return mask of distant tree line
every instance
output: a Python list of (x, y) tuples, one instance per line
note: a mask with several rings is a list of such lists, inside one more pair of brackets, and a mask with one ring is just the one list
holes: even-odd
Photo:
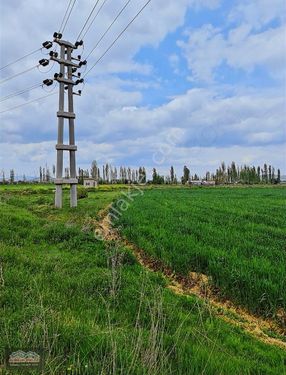
[(281, 182), (281, 174), (280, 169), (277, 169), (277, 175), (275, 169), (272, 165), (263, 164), (263, 167), (257, 166), (259, 167), (245, 165), (240, 167), (235, 164), (233, 161), (230, 166), (226, 166), (226, 165), (223, 161), (220, 167), (216, 171), (215, 175), (213, 177), (217, 184), (231, 184), (235, 183), (248, 184), (258, 184), (262, 183), (267, 184), (276, 184)]
[(110, 184), (119, 183), (123, 184), (138, 183), (146, 183), (159, 185), (162, 184), (179, 184), (177, 183), (187, 184), (193, 181), (197, 181), (201, 180), (208, 181), (215, 181), (216, 185), (223, 184), (234, 184), (238, 183), (243, 184), (275, 184), (281, 182), (281, 176), (280, 169), (277, 169), (277, 174), (274, 167), (270, 165), (264, 164), (263, 167), (247, 166), (248, 165), (238, 166), (233, 162), (228, 166), (226, 166), (225, 162), (222, 162), (220, 167), (213, 173), (208, 172), (202, 177), (195, 173), (192, 176), (190, 169), (185, 165), (180, 179), (178, 179), (173, 166), (170, 167), (170, 171), (168, 175), (161, 175), (156, 168), (153, 168), (152, 173), (152, 179), (147, 180), (145, 167), (140, 167), (138, 169), (122, 166), (118, 169), (110, 164), (105, 164), (100, 168), (95, 160), (93, 161), (90, 170), (79, 169), (79, 182), (82, 183), (84, 178), (93, 178), (101, 184)]
[[(15, 174), (15, 170), (13, 169), (12, 168), (9, 172), (9, 177), (6, 177), (5, 172), (3, 169), (1, 172), (1, 182), (4, 184), (10, 183), (12, 184), (14, 183), (16, 179)], [(26, 177), (24, 173), (22, 181), (20, 182), (24, 182), (26, 181)]]
[(82, 185), (84, 178), (92, 178), (96, 180), (100, 184), (114, 184), (118, 183), (122, 184), (141, 183), (146, 183), (146, 171), (144, 167), (139, 167), (139, 169), (135, 169), (130, 167), (121, 166), (118, 168), (107, 163), (100, 168), (95, 160), (93, 161), (90, 169), (83, 169), (79, 168), (78, 173), (79, 181)]
[[(138, 169), (124, 166), (117, 167), (107, 163), (100, 167), (94, 159), (89, 169), (78, 168), (78, 175), (79, 183), (82, 184), (85, 178), (93, 178), (100, 184), (131, 184), (146, 183), (159, 185), (164, 184), (171, 184), (175, 185), (179, 183), (184, 184), (188, 184), (192, 182), (201, 180), (206, 181), (214, 181), (216, 185), (225, 184), (276, 184), (281, 182), (281, 174), (280, 169), (275, 170), (274, 166), (265, 164), (257, 167), (247, 165), (239, 166), (233, 161), (228, 167), (224, 161), (217, 169), (215, 173), (208, 172), (202, 177), (195, 173), (191, 174), (190, 168), (186, 165), (183, 167), (182, 176), (178, 179), (173, 166), (171, 166), (168, 175), (161, 175), (154, 167), (152, 171), (152, 178), (147, 180), (146, 168), (141, 165)], [(38, 182), (43, 183), (52, 183), (57, 172), (54, 164), (51, 169), (46, 165), (45, 167), (39, 166), (39, 173)], [(4, 170), (1, 171), (2, 183), (15, 183), (15, 171), (11, 168), (9, 177), (6, 178)], [(65, 168), (64, 173), (65, 178), (69, 178), (70, 174), (69, 168)], [(26, 178), (23, 174), (23, 179), (16, 182), (26, 182)]]
[(48, 183), (52, 181), (52, 178), (55, 178), (55, 173), (56, 169), (54, 164), (52, 167), (52, 175), (49, 168), (46, 164), (46, 167), (39, 166), (39, 182), (42, 183)]
[[(247, 166), (248, 165), (239, 166), (232, 162), (230, 166), (226, 166), (225, 162), (222, 162), (220, 167), (216, 171), (215, 173), (206, 172), (205, 176), (202, 179), (197, 173), (191, 175), (190, 169), (186, 166), (183, 167), (183, 173), (180, 180), (182, 184), (188, 184), (193, 181), (197, 181), (201, 180), (206, 181), (214, 181), (216, 185), (223, 184), (276, 184), (281, 182), (281, 173), (279, 168), (276, 174), (275, 168), (271, 165), (264, 164), (263, 167)], [(154, 184), (178, 184), (178, 180), (172, 165), (170, 171), (170, 175), (166, 176), (161, 176), (154, 167), (153, 169), (152, 180), (147, 182)]]

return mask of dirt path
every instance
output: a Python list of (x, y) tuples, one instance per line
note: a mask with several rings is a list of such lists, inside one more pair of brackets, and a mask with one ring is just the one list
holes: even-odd
[(112, 227), (109, 212), (110, 205), (100, 213), (100, 220), (97, 224), (97, 231), (102, 236), (105, 241), (116, 241), (130, 249), (142, 266), (152, 272), (162, 272), (168, 283), (167, 287), (176, 294), (181, 295), (194, 295), (204, 300), (209, 304), (216, 315), (221, 317), (225, 321), (230, 324), (237, 326), (254, 336), (261, 341), (268, 344), (274, 345), (286, 350), (286, 342), (277, 338), (271, 337), (271, 332), (282, 337), (286, 337), (286, 332), (285, 325), (286, 321), (285, 312), (282, 310), (278, 316), (281, 320), (281, 326), (273, 320), (261, 318), (253, 315), (243, 308), (236, 306), (230, 301), (225, 299), (221, 299), (216, 289), (211, 286), (209, 279), (206, 275), (192, 272), (186, 277), (182, 277), (175, 274), (160, 261), (149, 256), (143, 251), (127, 240), (121, 237), (117, 230)]

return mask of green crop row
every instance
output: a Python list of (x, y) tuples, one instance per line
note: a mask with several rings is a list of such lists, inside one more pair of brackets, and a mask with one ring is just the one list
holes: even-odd
[(155, 190), (145, 191), (143, 195), (136, 198), (127, 211), (122, 213), (117, 224), (121, 225), (122, 233), (147, 253), (160, 259), (177, 273), (187, 275), (190, 270), (205, 273), (211, 277), (213, 282), (220, 290), (222, 294), (249, 308), (253, 312), (272, 317), (279, 308), (286, 308), (286, 253), (285, 249), (286, 241), (285, 188), (270, 188), (222, 188)]

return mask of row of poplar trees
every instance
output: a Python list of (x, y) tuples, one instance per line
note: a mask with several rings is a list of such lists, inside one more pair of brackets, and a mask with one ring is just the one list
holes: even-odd
[(241, 167), (237, 166), (233, 161), (230, 166), (226, 166), (226, 165), (223, 161), (221, 165), (217, 170), (214, 177), (217, 183), (236, 183), (251, 184), (268, 183), (273, 184), (281, 182), (281, 174), (280, 169), (277, 169), (277, 174), (274, 167), (265, 163), (262, 167), (258, 166), (259, 167), (252, 166), (252, 167), (245, 165)]
[[(178, 184), (179, 181), (183, 184), (187, 184), (192, 181), (201, 179), (197, 174), (191, 175), (190, 168), (184, 165), (182, 178), (178, 179), (173, 166), (170, 169), (169, 175), (165, 176), (159, 174), (155, 168), (153, 168), (151, 180), (147, 181), (146, 172), (145, 167), (133, 168), (122, 166), (119, 168), (115, 167), (108, 163), (104, 165), (100, 168), (95, 160), (93, 161), (90, 169), (85, 170), (80, 168), (78, 171), (79, 183), (83, 183), (83, 178), (92, 178), (101, 183), (111, 184), (118, 183), (128, 184), (133, 183), (171, 184)], [(202, 179), (207, 181), (214, 181), (218, 184), (233, 184), (237, 183), (248, 184), (257, 184), (261, 183), (268, 184), (275, 184), (281, 182), (281, 174), (280, 169), (275, 170), (274, 166), (265, 164), (261, 167), (249, 166), (238, 166), (233, 162), (227, 166), (223, 161), (215, 173), (206, 172)], [(48, 183), (52, 181), (55, 176), (55, 166), (53, 165), (51, 173), (47, 166), (39, 168), (39, 181)], [(2, 172), (2, 181), (7, 182), (14, 183), (15, 179), (15, 172), (12, 168), (10, 172), (9, 180), (5, 178), (4, 170)], [(65, 177), (69, 178), (69, 169), (65, 167)], [(23, 181), (27, 179), (24, 176)]]
[(92, 178), (101, 183), (120, 183), (124, 184), (131, 183), (146, 183), (146, 171), (144, 167), (139, 167), (138, 169), (122, 166), (119, 168), (115, 167), (108, 163), (102, 166), (102, 168), (99, 167), (96, 161), (93, 161), (90, 170), (88, 169), (85, 170), (80, 168), (78, 172), (79, 178), (79, 183), (83, 183), (83, 178)]
[[(263, 167), (247, 166), (248, 165), (239, 166), (232, 162), (230, 166), (226, 166), (225, 162), (222, 162), (220, 167), (216, 169), (216, 173), (206, 172), (205, 176), (202, 178), (196, 174), (192, 175), (190, 169), (185, 165), (183, 169), (183, 174), (180, 180), (182, 184), (187, 184), (192, 181), (200, 180), (202, 179), (206, 181), (215, 181), (216, 184), (233, 184), (237, 183), (246, 184), (258, 184), (262, 183), (267, 184), (276, 184), (281, 182), (281, 174), (280, 169), (277, 169), (277, 174), (274, 167), (265, 163)], [(152, 184), (177, 184), (178, 180), (172, 165), (170, 171), (170, 175), (166, 176), (160, 175), (155, 168), (153, 168), (152, 179)]]
[(202, 179), (208, 181), (214, 181), (218, 184), (232, 184), (236, 183), (251, 184), (268, 183), (273, 184), (281, 182), (281, 176), (280, 169), (277, 169), (277, 174), (274, 167), (265, 163), (263, 167), (247, 166), (248, 165), (240, 166), (233, 162), (228, 166), (226, 166), (225, 162), (222, 162), (219, 168), (217, 168), (215, 173), (206, 172), (206, 173), (202, 178), (196, 174), (191, 175), (190, 167), (184, 166), (183, 171), (183, 175), (178, 179), (173, 166), (171, 166), (169, 175), (165, 176), (159, 174), (155, 167), (153, 168), (152, 175), (152, 179), (147, 181), (145, 166), (137, 169), (122, 166), (118, 169), (110, 164), (105, 164), (100, 168), (95, 160), (93, 161), (90, 170), (79, 169), (79, 182), (82, 183), (84, 178), (93, 178), (100, 183), (121, 183), (125, 184), (130, 183), (146, 183), (146, 182), (154, 184), (177, 184), (180, 182), (183, 184)]

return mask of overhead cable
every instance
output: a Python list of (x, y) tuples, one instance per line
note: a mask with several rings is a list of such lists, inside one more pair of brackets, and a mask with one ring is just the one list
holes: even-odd
[(136, 19), (148, 5), (152, 0), (148, 0), (145, 4), (126, 26), (114, 40), (105, 51), (96, 61), (92, 66), (86, 73), (84, 76), (84, 79), (90, 72), (103, 58), (112, 48), (115, 44)]
[(4, 79), (1, 82), (0, 80), (0, 84), (4, 83), (12, 79), (28, 72), (40, 66), (42, 64), (38, 64), (21, 72), (15, 74), (9, 77)]
[(42, 83), (38, 84), (37, 84), (30, 87), (26, 89), (21, 90), (14, 93), (8, 95), (4, 97), (0, 98), (0, 102), (2, 102), (14, 97), (25, 93), (40, 87), (42, 86)]
[(103, 7), (106, 3), (109, 0), (104, 0), (103, 2), (94, 16), (91, 22), (87, 28), (86, 29), (83, 35), (82, 34), (82, 39), (84, 39), (84, 38), (87, 34), (90, 29), (90, 28), (97, 17), (101, 11)]
[(83, 32), (88, 22), (97, 6), (99, 2), (99, 0), (96, 0), (94, 5), (82, 28), (78, 35), (78, 38), (77, 36), (76, 40), (80, 40), (81, 36), (81, 35)]
[(115, 18), (106, 30), (99, 39), (93, 48), (85, 58), (86, 59), (91, 55), (103, 39), (120, 16), (132, 0), (128, 0), (123, 7), (119, 12)]
[(0, 68), (0, 71), (20, 61), (34, 54), (42, 49), (42, 48), (43, 47), (39, 48), (19, 58), (11, 62)]
[(59, 33), (61, 33), (61, 30), (65, 21), (69, 10), (72, 2), (74, 0), (69, 0), (68, 6), (67, 7), (63, 18), (61, 24), (59, 28)]
[(51, 94), (49, 94), (38, 98), (22, 104), (20, 105), (15, 106), (13, 107), (0, 112), (0, 114), (1, 114), (12, 111), (12, 110), (17, 109), (21, 107), (25, 106), (34, 102), (37, 102), (53, 95), (58, 94), (54, 92)]
[(61, 33), (63, 34), (66, 27), (69, 19), (71, 15), (73, 9), (76, 2), (76, 0), (73, 0), (73, 4), (72, 4), (66, 19), (63, 26), (62, 27)]

